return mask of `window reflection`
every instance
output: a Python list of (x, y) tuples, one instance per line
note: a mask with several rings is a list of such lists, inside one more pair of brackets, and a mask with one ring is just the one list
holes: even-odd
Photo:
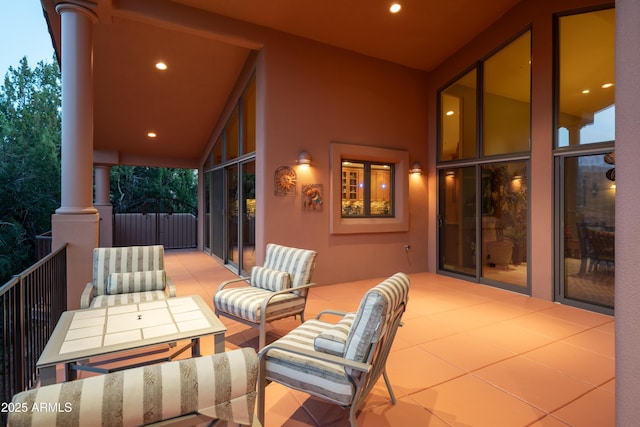
[(614, 129), (615, 121), (614, 93), (615, 77), (614, 68), (615, 38), (615, 9), (597, 11), (561, 17), (559, 21), (559, 46), (558, 117), (557, 146), (562, 147), (608, 141), (613, 141), (615, 137)]
[(531, 32), (528, 31), (485, 61), (484, 66), (483, 115), (483, 155), (494, 155), (529, 151), (531, 116), (531, 74), (530, 70), (531, 56)]
[(465, 158), (472, 158), (476, 156), (476, 121), (477, 71), (474, 69), (442, 91), (440, 101), (440, 126), (441, 131), (440, 148), (440, 160), (444, 161)]

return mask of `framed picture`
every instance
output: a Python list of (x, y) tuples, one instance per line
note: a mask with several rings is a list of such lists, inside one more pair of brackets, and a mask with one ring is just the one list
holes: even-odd
[(323, 199), (322, 184), (302, 184), (302, 211), (322, 211), (323, 203)]

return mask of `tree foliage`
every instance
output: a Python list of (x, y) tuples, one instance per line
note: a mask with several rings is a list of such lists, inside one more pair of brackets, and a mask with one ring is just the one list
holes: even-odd
[(0, 90), (0, 284), (33, 263), (35, 256), (35, 236), (50, 229), (51, 216), (59, 205), (60, 195), (61, 94), (60, 73), (55, 61), (48, 63), (41, 61), (32, 70), (25, 56), (16, 68), (10, 66)]
[(188, 169), (143, 167), (139, 166), (116, 166), (111, 169), (110, 184), (110, 198), (115, 212), (139, 212), (147, 209), (152, 210), (157, 208), (153, 203), (159, 200), (163, 201), (160, 210), (172, 212), (189, 212), (197, 206), (197, 176), (196, 171)]
[[(60, 205), (61, 94), (60, 71), (54, 58), (51, 63), (40, 62), (32, 70), (24, 56), (17, 68), (10, 67), (0, 88), (0, 285), (4, 284), (12, 275), (19, 273), (35, 262), (36, 236), (51, 229), (51, 216)], [(123, 166), (115, 166), (111, 172), (111, 201), (116, 212), (145, 210), (145, 201), (158, 199), (164, 201), (163, 210), (173, 212), (189, 212), (197, 206), (197, 176), (195, 170)]]

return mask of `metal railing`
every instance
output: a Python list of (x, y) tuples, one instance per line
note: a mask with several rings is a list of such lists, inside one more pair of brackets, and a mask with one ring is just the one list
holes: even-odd
[(36, 364), (60, 317), (67, 307), (67, 253), (65, 245), (44, 258), (20, 274), (15, 276), (0, 288), (0, 402), (10, 402), (14, 394), (32, 388), (38, 381)]

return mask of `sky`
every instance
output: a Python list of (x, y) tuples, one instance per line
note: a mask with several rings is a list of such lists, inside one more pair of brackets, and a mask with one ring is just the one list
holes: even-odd
[(43, 14), (40, 0), (0, 0), (0, 86), (3, 82), (9, 66), (17, 67), (21, 58), (26, 55), (30, 67), (34, 68), (39, 61), (51, 62), (53, 58), (53, 46)]

